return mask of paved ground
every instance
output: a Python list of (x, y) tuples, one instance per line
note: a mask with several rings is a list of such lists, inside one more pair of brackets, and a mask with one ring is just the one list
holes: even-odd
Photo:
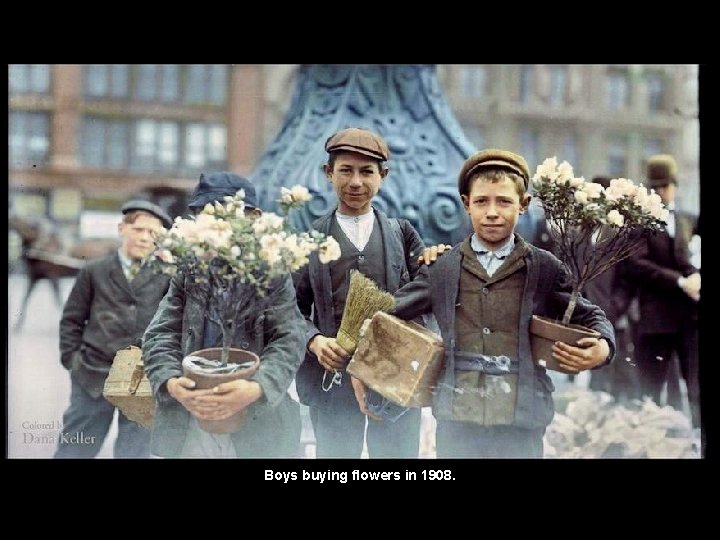
[[(45, 282), (38, 283), (30, 298), (23, 326), (19, 331), (14, 330), (26, 284), (24, 276), (13, 275), (8, 278), (8, 345), (7, 349), (8, 427), (7, 456), (11, 458), (51, 458), (54, 452), (63, 412), (69, 404), (70, 386), (69, 375), (60, 364), (58, 345), (58, 327), (62, 309), (54, 300), (50, 284)], [(112, 444), (116, 436), (116, 429), (114, 424), (98, 457), (112, 458)], [(67, 298), (73, 283), (73, 278), (61, 279), (61, 289), (63, 301)]]

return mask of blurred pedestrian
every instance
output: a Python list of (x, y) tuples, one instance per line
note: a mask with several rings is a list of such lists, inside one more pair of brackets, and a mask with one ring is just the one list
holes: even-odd
[[(171, 219), (161, 207), (144, 200), (130, 200), (121, 207), (123, 217), (118, 229), (122, 242), (117, 252), (98, 260), (90, 262), (81, 270), (65, 304), (60, 324), (60, 342), (61, 362), (71, 375), (71, 402), (63, 417), (63, 423), (55, 458), (92, 458), (98, 454), (112, 423), (115, 407), (102, 396), (104, 384), (117, 351), (131, 345), (139, 346), (144, 331), (168, 287), (168, 277), (154, 273), (152, 269), (141, 265), (142, 260), (154, 250), (154, 237), (162, 227), (171, 227)], [(114, 457), (133, 458), (149, 457), (150, 432), (128, 418), (118, 410), (118, 434), (114, 446)]]
[[(663, 386), (672, 370), (673, 355), (677, 355), (681, 375), (685, 382), (693, 427), (700, 427), (698, 364), (698, 302), (700, 298), (700, 271), (690, 263), (688, 246), (696, 225), (696, 218), (676, 208), (675, 199), (678, 183), (676, 161), (671, 155), (663, 154), (650, 157), (647, 164), (647, 185), (656, 191), (670, 211), (666, 230), (653, 235), (643, 242), (642, 248), (630, 258), (628, 266), (638, 291), (641, 324), (638, 329), (637, 358), (642, 391), (658, 404)], [(676, 407), (682, 409), (679, 403), (672, 403)]]

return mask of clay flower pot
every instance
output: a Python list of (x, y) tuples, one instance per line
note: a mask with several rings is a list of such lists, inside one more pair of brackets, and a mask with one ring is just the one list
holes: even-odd
[[(239, 379), (248, 379), (257, 371), (260, 361), (258, 355), (250, 351), (233, 348), (229, 349), (228, 367), (234, 364), (249, 364), (231, 373), (214, 373), (197, 366), (196, 362), (192, 361), (192, 357), (198, 357), (212, 361), (221, 361), (222, 347), (215, 347), (194, 351), (183, 360), (183, 375), (196, 382), (196, 389), (209, 389), (223, 383)], [(211, 433), (231, 433), (239, 430), (245, 419), (246, 411), (245, 409), (224, 420), (198, 420), (200, 428)]]
[(585, 337), (592, 337), (599, 338), (602, 334), (582, 326), (573, 324), (566, 324), (544, 317), (533, 315), (530, 325), (530, 337), (533, 360), (537, 364), (547, 369), (570, 374), (571, 372), (564, 370), (552, 356), (552, 346), (557, 340), (571, 345), (577, 345), (577, 341)]

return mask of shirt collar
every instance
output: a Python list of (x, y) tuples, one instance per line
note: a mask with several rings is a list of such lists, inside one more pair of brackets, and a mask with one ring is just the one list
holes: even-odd
[(123, 253), (122, 249), (118, 249), (118, 254), (121, 264), (124, 268), (128, 269), (130, 268), (132, 264), (132, 260)]
[(478, 237), (476, 233), (473, 233), (471, 240), (471, 246), (474, 251), (479, 254), (484, 254), (493, 253), (496, 258), (505, 258), (513, 251), (515, 244), (515, 239), (514, 234), (511, 234), (507, 241), (499, 248), (493, 252), (486, 247)]
[(373, 217), (373, 213), (372, 208), (368, 213), (356, 216), (346, 215), (336, 210), (336, 218), (340, 221), (354, 223), (364, 223), (371, 220)]

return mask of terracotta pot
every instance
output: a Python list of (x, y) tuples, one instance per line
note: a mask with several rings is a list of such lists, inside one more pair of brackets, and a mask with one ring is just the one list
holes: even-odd
[[(254, 363), (250, 367), (241, 369), (236, 372), (227, 374), (202, 373), (190, 369), (183, 363), (183, 375), (196, 382), (196, 389), (209, 389), (223, 383), (239, 379), (248, 379), (258, 370), (260, 359), (256, 353), (242, 349), (230, 348), (228, 364), (238, 364), (250, 361)], [(228, 418), (221, 420), (198, 420), (199, 425), (204, 431), (212, 433), (231, 433), (239, 430), (245, 420), (246, 410), (244, 409)], [(213, 347), (192, 352), (189, 356), (196, 356), (210, 360), (221, 360), (222, 347)]]
[(577, 341), (585, 337), (600, 337), (600, 333), (582, 326), (573, 324), (565, 325), (558, 321), (539, 316), (533, 315), (530, 325), (530, 337), (533, 359), (535, 363), (545, 368), (564, 373), (572, 373), (560, 367), (552, 355), (552, 346), (557, 340), (571, 345), (576, 345)]

